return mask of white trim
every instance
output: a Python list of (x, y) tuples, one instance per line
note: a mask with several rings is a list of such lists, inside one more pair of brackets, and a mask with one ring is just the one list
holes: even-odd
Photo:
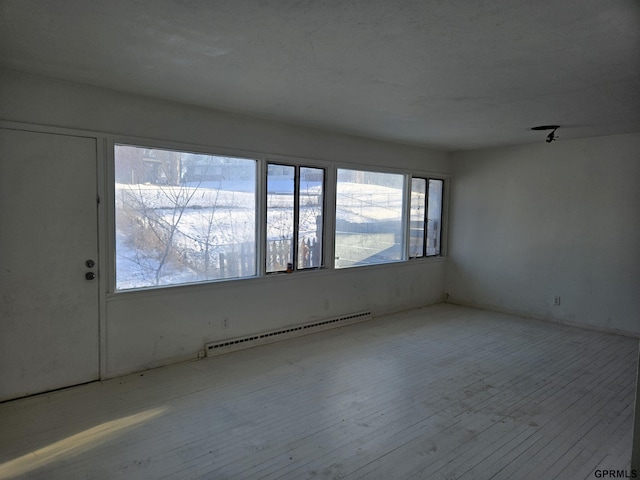
[(450, 195), (452, 179), (451, 177), (445, 177), (443, 187), (444, 189), (442, 201), (442, 214), (441, 222), (442, 220), (441, 231), (441, 246), (440, 257), (447, 257), (449, 248), (448, 247), (449, 243), (448, 238), (449, 216)]
[(30, 123), (18, 122), (4, 120), (0, 120), (0, 128), (15, 130), (19, 130), (43, 133), (47, 133), (88, 138), (98, 138), (103, 139), (107, 137), (105, 134), (99, 132), (75, 129)]
[(325, 231), (322, 233), (325, 240), (323, 247), (323, 268), (332, 272), (336, 270), (335, 265), (335, 241), (336, 221), (337, 217), (336, 213), (337, 197), (337, 169), (334, 165), (326, 169), (325, 190), (325, 216), (324, 223)]
[(107, 248), (104, 255), (104, 263), (108, 268), (106, 277), (107, 281), (105, 288), (107, 295), (115, 293), (116, 277), (115, 224), (115, 193), (114, 188), (115, 182), (114, 143), (110, 138), (105, 141), (106, 149), (106, 164), (105, 168), (106, 174), (105, 197), (103, 202), (105, 206), (106, 226), (106, 242)]
[(256, 176), (256, 235), (256, 273), (257, 277), (262, 278), (266, 276), (266, 251), (267, 209), (266, 193), (267, 193), (267, 162), (264, 158), (257, 161)]
[(409, 254), (410, 250), (409, 248), (410, 232), (410, 216), (412, 185), (412, 174), (408, 174), (404, 176), (404, 183), (403, 200), (402, 211), (403, 233), (402, 257), (402, 261), (406, 261), (410, 260)]
[(411, 261), (398, 261), (333, 269), (328, 268), (303, 270), (290, 274), (271, 274), (260, 276), (235, 278), (169, 285), (146, 287), (119, 291), (107, 295), (106, 302), (115, 301), (123, 296), (132, 298), (137, 296), (146, 297), (173, 295), (181, 295), (184, 288), (195, 292), (206, 291), (211, 289), (238, 288), (239, 284), (243, 283), (249, 286), (259, 285), (263, 283), (268, 284), (275, 282), (302, 282), (307, 276), (314, 277), (319, 277), (327, 275), (343, 275), (351, 274), (355, 271), (384, 269), (415, 268), (420, 264), (447, 262), (447, 257), (419, 257)]
[(107, 371), (107, 328), (106, 305), (106, 296), (108, 292), (109, 278), (111, 270), (108, 266), (109, 252), (109, 228), (107, 220), (107, 197), (108, 185), (107, 181), (108, 149), (106, 140), (102, 138), (96, 138), (96, 189), (99, 200), (97, 207), (98, 257), (96, 261), (98, 268), (99, 300), (98, 310), (99, 322), (99, 378), (104, 379)]
[(331, 162), (331, 165), (336, 167), (336, 169), (343, 169), (379, 173), (401, 174), (420, 177), (427, 176), (430, 178), (441, 179), (449, 178), (451, 174), (436, 173), (415, 169), (403, 167), (384, 167), (371, 164), (357, 163), (352, 164), (343, 162)]

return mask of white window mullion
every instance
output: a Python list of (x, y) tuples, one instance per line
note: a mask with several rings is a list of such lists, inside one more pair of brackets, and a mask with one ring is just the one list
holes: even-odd
[(404, 190), (402, 211), (403, 219), (403, 228), (404, 236), (402, 256), (402, 260), (408, 260), (409, 258), (410, 225), (410, 213), (411, 191), (411, 175), (404, 175)]
[(256, 263), (256, 272), (257, 276), (264, 276), (266, 269), (266, 215), (267, 209), (266, 205), (267, 201), (266, 195), (267, 169), (267, 162), (264, 158), (257, 161), (256, 198)]
[(325, 194), (323, 236), (323, 266), (325, 269), (332, 270), (335, 268), (335, 248), (336, 226), (336, 192), (337, 170), (334, 166), (326, 169), (325, 174)]

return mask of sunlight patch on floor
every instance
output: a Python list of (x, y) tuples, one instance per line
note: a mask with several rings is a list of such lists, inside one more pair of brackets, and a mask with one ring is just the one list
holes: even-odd
[(53, 462), (70, 458), (85, 452), (111, 439), (117, 435), (124, 433), (124, 430), (139, 426), (143, 423), (162, 414), (166, 411), (167, 407), (159, 407), (106, 422), (46, 446), (4, 463), (0, 465), (0, 478), (11, 478), (43, 467)]

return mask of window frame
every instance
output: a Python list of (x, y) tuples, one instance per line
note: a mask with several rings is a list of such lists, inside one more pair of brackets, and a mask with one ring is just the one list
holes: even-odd
[[(333, 219), (332, 225), (333, 229), (331, 237), (333, 246), (332, 251), (332, 266), (334, 270), (348, 270), (353, 268), (400, 264), (407, 261), (408, 248), (409, 222), (409, 201), (411, 174), (408, 170), (398, 170), (366, 165), (351, 165), (339, 164), (334, 167), (333, 189), (333, 203), (332, 207)], [(337, 266), (336, 241), (337, 240), (338, 180), (339, 170), (346, 170), (358, 172), (387, 175), (396, 175), (402, 177), (401, 212), (400, 221), (401, 225), (400, 232), (403, 237), (399, 243), (400, 253), (400, 258), (397, 260), (391, 260), (380, 262), (357, 265)]]
[[(447, 189), (447, 182), (446, 178), (429, 175), (412, 175), (410, 180), (409, 205), (408, 211), (409, 217), (408, 234), (411, 235), (411, 208), (412, 210), (411, 200), (413, 192), (413, 179), (424, 180), (425, 184), (424, 202), (423, 206), (424, 210), (422, 228), (422, 255), (411, 256), (411, 238), (408, 236), (407, 247), (407, 260), (425, 259), (441, 257), (445, 256), (443, 240), (444, 236), (445, 200), (445, 192)], [(427, 254), (428, 250), (427, 244), (428, 242), (428, 216), (430, 188), (429, 183), (432, 180), (442, 182), (442, 186), (440, 194), (440, 225), (437, 238), (440, 249), (439, 253), (430, 255)]]
[[(109, 151), (108, 191), (110, 201), (108, 232), (109, 237), (110, 253), (109, 293), (119, 294), (128, 292), (177, 287), (188, 285), (196, 285), (235, 280), (241, 280), (261, 276), (259, 264), (260, 254), (256, 249), (258, 240), (260, 234), (259, 201), (260, 184), (259, 180), (261, 159), (245, 153), (215, 151), (162, 142), (139, 141), (117, 138), (110, 141), (108, 145)], [(253, 207), (249, 209), (253, 218), (252, 242), (253, 257), (250, 261), (253, 266), (251, 274), (197, 279), (167, 283), (148, 284), (131, 287), (118, 287), (118, 229), (116, 224), (119, 214), (117, 204), (117, 190), (116, 151), (118, 147), (130, 148), (140, 150), (143, 156), (155, 151), (200, 156), (243, 161), (252, 162), (251, 174), (253, 187), (249, 194), (253, 197), (251, 203)], [(183, 186), (182, 169), (178, 174), (179, 181), (174, 186)], [(172, 184), (157, 183), (160, 188)], [(157, 185), (146, 180), (143, 184)]]
[[(262, 263), (263, 271), (266, 276), (270, 276), (284, 273), (288, 274), (298, 272), (320, 270), (325, 268), (326, 234), (327, 191), (327, 181), (329, 168), (325, 166), (321, 166), (306, 162), (295, 162), (284, 159), (274, 159), (266, 158), (264, 165), (264, 180), (263, 211), (264, 224), (261, 226), (263, 231), (262, 249), (264, 253)], [(294, 168), (293, 205), (292, 256), (292, 269), (267, 271), (268, 254), (267, 242), (268, 244), (267, 231), (268, 225), (266, 220), (268, 216), (268, 174), (270, 165)], [(299, 249), (300, 191), (301, 178), (300, 171), (305, 168), (321, 170), (323, 174), (322, 183), (322, 201), (320, 205), (322, 213), (322, 225), (320, 239), (320, 265), (311, 267), (299, 268)]]

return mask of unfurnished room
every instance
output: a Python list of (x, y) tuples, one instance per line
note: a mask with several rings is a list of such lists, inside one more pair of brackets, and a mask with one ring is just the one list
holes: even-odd
[(0, 479), (438, 479), (455, 480), (640, 478), (639, 348), (640, 332), (640, 4), (635, 0), (497, 1), (167, 0), (0, 0)]

